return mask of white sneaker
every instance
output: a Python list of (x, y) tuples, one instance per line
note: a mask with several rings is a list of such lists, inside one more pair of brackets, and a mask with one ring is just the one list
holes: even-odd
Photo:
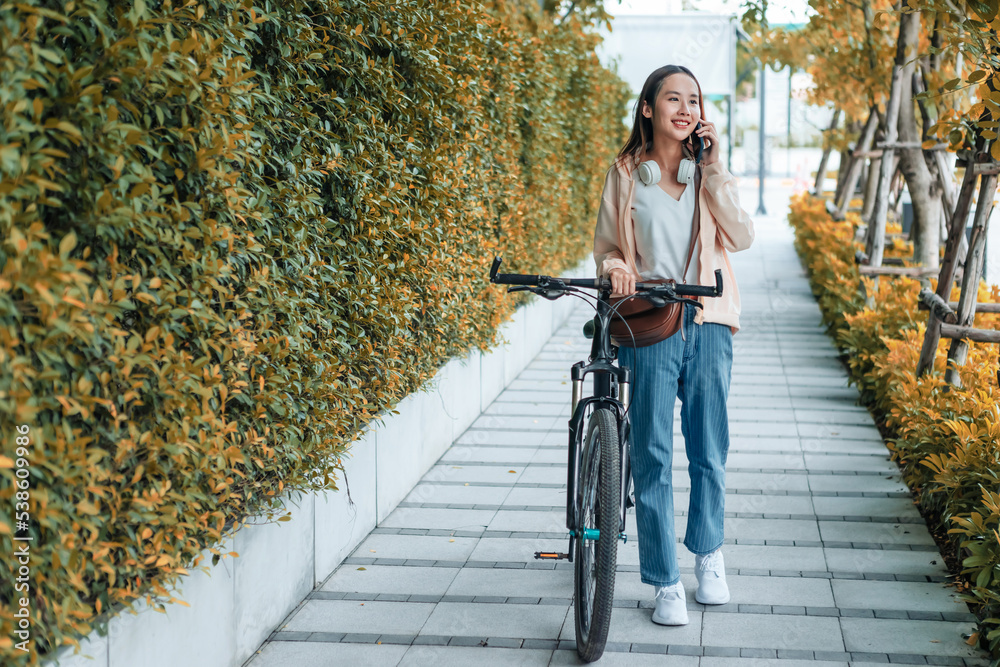
[(724, 560), (720, 549), (706, 555), (696, 555), (695, 562), (695, 572), (698, 582), (698, 588), (695, 595), (696, 601), (702, 604), (713, 605), (727, 604), (730, 600), (730, 595), (725, 576)]
[(655, 607), (652, 617), (653, 622), (661, 625), (674, 626), (686, 625), (689, 621), (686, 605), (686, 597), (683, 585), (680, 581), (671, 586), (655, 588)]

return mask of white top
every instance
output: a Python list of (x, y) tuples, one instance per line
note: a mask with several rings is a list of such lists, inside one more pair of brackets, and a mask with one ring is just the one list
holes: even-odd
[[(636, 263), (642, 280), (663, 279), (672, 279), (680, 283), (685, 281), (681, 276), (688, 254), (693, 230), (692, 226), (695, 204), (695, 185), (688, 184), (677, 201), (657, 184), (646, 185), (636, 180), (632, 214), (637, 248)], [(697, 284), (699, 273), (697, 241), (686, 278), (686, 283)]]

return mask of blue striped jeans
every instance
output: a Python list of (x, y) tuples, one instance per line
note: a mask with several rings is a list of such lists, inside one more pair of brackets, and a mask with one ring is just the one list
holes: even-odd
[(619, 349), (619, 364), (632, 370), (633, 388), (630, 411), (632, 476), (635, 492), (641, 579), (644, 583), (656, 586), (672, 585), (681, 579), (677, 561), (672, 479), (673, 419), (676, 397), (681, 399), (681, 428), (685, 444), (691, 488), (684, 545), (695, 554), (711, 553), (722, 545), (724, 532), (725, 468), (729, 444), (727, 404), (732, 368), (732, 332), (729, 326), (712, 323), (694, 324), (695, 308), (686, 304), (683, 320), (683, 338), (680, 331), (664, 341), (648, 347)]

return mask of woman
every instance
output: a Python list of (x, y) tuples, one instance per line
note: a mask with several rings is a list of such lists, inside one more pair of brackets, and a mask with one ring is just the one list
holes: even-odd
[[(633, 293), (636, 281), (662, 279), (714, 285), (714, 270), (723, 270), (724, 289), (722, 297), (702, 300), (704, 309), (685, 306), (680, 333), (648, 347), (620, 347), (619, 363), (632, 369), (635, 386), (631, 407), (632, 433), (631, 453), (642, 582), (655, 586), (654, 623), (679, 626), (688, 623), (686, 598), (677, 563), (671, 475), (673, 410), (677, 396), (682, 400), (681, 419), (691, 484), (685, 546), (696, 555), (697, 601), (704, 604), (724, 604), (730, 600), (722, 555), (726, 458), (729, 444), (727, 403), (732, 363), (732, 336), (739, 327), (739, 294), (727, 253), (749, 248), (754, 236), (752, 219), (740, 208), (735, 180), (719, 161), (717, 128), (705, 119), (701, 88), (692, 72), (683, 66), (664, 66), (648, 76), (637, 104), (631, 135), (607, 175), (595, 235), (594, 254), (599, 276), (610, 277), (615, 297)], [(683, 157), (691, 157), (695, 135), (704, 141), (699, 192), (693, 179), (681, 184), (676, 177)], [(656, 163), (662, 178), (649, 184), (640, 180), (638, 166), (648, 160)], [(700, 217), (693, 253), (690, 257), (695, 197), (699, 198)]]

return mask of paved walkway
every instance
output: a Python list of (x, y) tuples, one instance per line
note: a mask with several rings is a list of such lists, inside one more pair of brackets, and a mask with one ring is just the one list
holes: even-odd
[[(628, 524), (629, 541), (619, 548), (616, 605), (604, 665), (832, 667), (892, 663), (944, 665), (986, 665), (984, 655), (968, 647), (961, 636), (973, 627), (973, 617), (947, 586), (944, 565), (866, 410), (855, 406), (857, 391), (848, 385), (796, 257), (785, 218), (786, 189), (768, 203), (772, 216), (757, 216), (757, 240), (752, 250), (733, 256), (744, 302), (743, 329), (737, 336), (730, 411), (732, 442), (727, 469), (726, 558), (732, 602), (710, 608), (694, 602), (693, 556), (679, 544), (680, 565), (689, 600), (690, 625), (674, 628), (657, 627), (650, 621), (652, 588), (640, 583), (634, 519)], [(534, 561), (535, 550), (565, 550), (565, 425), (569, 409), (568, 367), (590, 350), (580, 331), (589, 311), (581, 306), (533, 362), (450, 449), (398, 509), (369, 535), (348, 560), (292, 613), (246, 667), (301, 667), (317, 665), (577, 665), (571, 600), (572, 564)], [(677, 419), (675, 478), (678, 536), (683, 537), (689, 483)], [(746, 190), (743, 202), (756, 202), (756, 193)]]

